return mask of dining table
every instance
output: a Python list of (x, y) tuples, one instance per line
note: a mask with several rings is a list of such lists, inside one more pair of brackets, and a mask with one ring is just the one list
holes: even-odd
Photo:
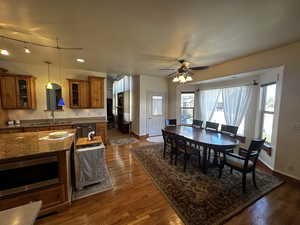
[(202, 168), (204, 173), (207, 173), (207, 169), (209, 164), (208, 153), (209, 149), (213, 149), (219, 152), (224, 152), (229, 149), (233, 149), (240, 144), (240, 141), (236, 138), (234, 136), (216, 131), (206, 129), (202, 128), (197, 128), (190, 126), (177, 125), (179, 126), (169, 126), (165, 127), (165, 131), (177, 135), (181, 136), (198, 144), (203, 147)]

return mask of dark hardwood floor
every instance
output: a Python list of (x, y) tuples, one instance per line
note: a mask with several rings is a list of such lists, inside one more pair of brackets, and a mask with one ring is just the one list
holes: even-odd
[[(179, 225), (183, 223), (164, 197), (156, 187), (149, 176), (134, 158), (129, 149), (131, 146), (139, 146), (149, 144), (145, 141), (131, 145), (115, 147), (108, 146), (107, 151), (107, 161), (114, 185), (114, 189), (73, 202), (72, 206), (68, 210), (39, 219), (35, 224), (42, 225), (117, 225), (125, 224), (132, 225)], [(300, 189), (297, 184), (286, 183), (281, 186), (246, 209), (241, 213), (226, 223), (226, 225), (296, 225), (300, 224)]]

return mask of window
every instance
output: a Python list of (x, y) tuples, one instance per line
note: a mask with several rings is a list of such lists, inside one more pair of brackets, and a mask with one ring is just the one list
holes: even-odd
[(262, 111), (261, 118), (261, 138), (266, 138), (266, 143), (271, 143), (272, 141), (272, 132), (273, 128), (274, 112), (275, 106), (276, 88), (276, 84), (272, 83), (274, 84), (269, 84), (264, 86), (263, 85), (261, 89), (262, 91), (262, 97), (261, 106)]
[(181, 124), (192, 124), (194, 116), (194, 98), (195, 94), (193, 93), (181, 93), (181, 105), (180, 116)]
[[(218, 98), (218, 99), (215, 111), (213, 114), (211, 121), (214, 122), (221, 124), (227, 124), (225, 119), (224, 112), (224, 107), (223, 102), (222, 93), (221, 93)], [(244, 117), (239, 127), (237, 134), (243, 136), (244, 134), (245, 116)]]
[(163, 97), (161, 96), (152, 96), (152, 115), (155, 116), (159, 116), (163, 115)]

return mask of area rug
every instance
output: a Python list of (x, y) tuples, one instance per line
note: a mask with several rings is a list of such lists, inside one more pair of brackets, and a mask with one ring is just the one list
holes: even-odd
[(113, 187), (111, 179), (107, 166), (106, 166), (104, 175), (105, 177), (104, 181), (99, 183), (87, 186), (81, 190), (75, 190), (72, 194), (72, 200), (77, 200), (86, 197), (112, 189)]
[(148, 142), (159, 143), (163, 143), (164, 141), (162, 136), (152, 136), (154, 137), (149, 137), (146, 139)]
[(111, 145), (116, 146), (130, 144), (137, 143), (139, 140), (133, 137), (113, 137), (115, 138), (110, 138), (109, 140)]
[(222, 224), (254, 202), (278, 186), (282, 183), (279, 179), (269, 174), (257, 170), (257, 181), (258, 189), (254, 188), (252, 182), (251, 173), (247, 178), (247, 192), (244, 194), (242, 190), (241, 174), (235, 171), (231, 175), (228, 167), (223, 168), (223, 174), (221, 179), (218, 178), (218, 168), (209, 168), (208, 172), (206, 175), (196, 166), (196, 159), (192, 161), (195, 165), (188, 164), (187, 172), (183, 172), (183, 162), (179, 160), (177, 166), (169, 165), (169, 158), (162, 159), (163, 144), (154, 144), (149, 146), (144, 146), (130, 149), (134, 155), (152, 177), (157, 186), (186, 225), (213, 225)]

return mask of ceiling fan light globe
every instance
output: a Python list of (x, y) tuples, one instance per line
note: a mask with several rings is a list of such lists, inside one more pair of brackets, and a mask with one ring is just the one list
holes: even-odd
[(178, 77), (174, 77), (172, 81), (175, 82), (179, 82), (180, 81)]
[(193, 80), (191, 76), (187, 76), (186, 81), (192, 81)]

